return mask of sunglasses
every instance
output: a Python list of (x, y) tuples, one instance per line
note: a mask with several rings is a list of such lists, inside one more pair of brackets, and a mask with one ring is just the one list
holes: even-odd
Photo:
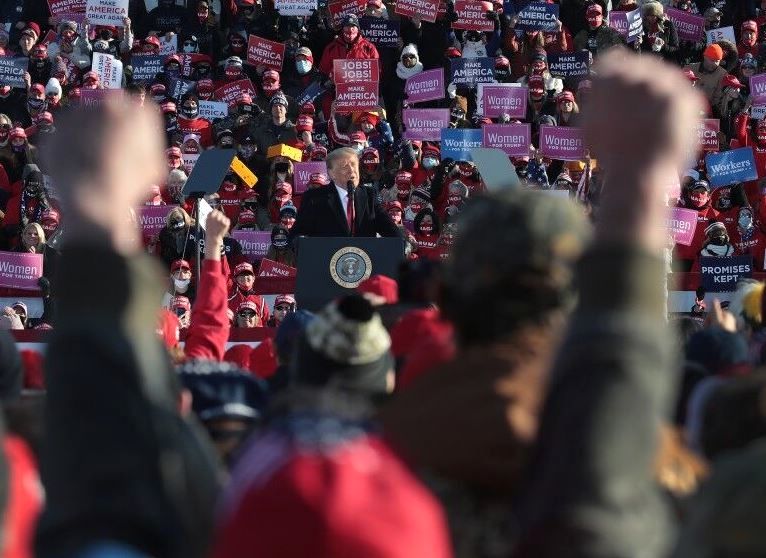
[(275, 307), (275, 311), (284, 311), (286, 312), (291, 310), (290, 306), (284, 305), (280, 305)]
[(255, 311), (247, 310), (246, 311), (242, 311), (238, 312), (238, 316), (248, 318), (254, 318), (256, 315)]
[(415, 59), (416, 57), (415, 55), (409, 54), (404, 54), (406, 55), (402, 55), (402, 59)]

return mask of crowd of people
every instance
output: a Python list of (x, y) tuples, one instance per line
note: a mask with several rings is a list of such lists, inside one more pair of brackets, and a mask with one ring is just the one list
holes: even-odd
[[(725, 305), (701, 292), (690, 317), (667, 315), (668, 272), (700, 273), (704, 258), (750, 257), (754, 270), (763, 271), (766, 240), (766, 98), (755, 85), (766, 66), (766, 0), (562, 0), (531, 3), (550, 17), (545, 28), (529, 26), (528, 1), (422, 1), (422, 16), (405, 15), (414, 2), (238, 0), (129, 0), (116, 25), (98, 25), (85, 15), (93, 1), (5, 0), (0, 13), (0, 254), (41, 254), (42, 314), (20, 301), (1, 310), (0, 329), (47, 329), (45, 352), (22, 350), (0, 330), (0, 399), (4, 432), (0, 461), (1, 555), (10, 557), (167, 558), (413, 556), (475, 558), (588, 556), (709, 558), (766, 556), (761, 489), (766, 430), (766, 381), (758, 368), (766, 359), (766, 288), (759, 281), (741, 280)], [(374, 275), (315, 312), (301, 308), (293, 290), (268, 291), (263, 271), (275, 266), (295, 276), (304, 237), (393, 237), (402, 242), (397, 276)], [(407, 110), (446, 109), (445, 130), (469, 131), (497, 125), (529, 124), (525, 154), (508, 155), (512, 171), (501, 186), (464, 151), (408, 128)], [(468, 58), (491, 68), (489, 82), (524, 91), (526, 115), (485, 115), (481, 87), (452, 77)], [(379, 79), (375, 105), (347, 109), (333, 62), (376, 60)], [(215, 148), (237, 155), (213, 194), (189, 191), (200, 155)], [(755, 176), (722, 182), (709, 156), (751, 147)], [(550, 128), (569, 128), (585, 146), (576, 157), (555, 158), (541, 140)], [(441, 96), (421, 103), (409, 98), (407, 80), (441, 68)], [(667, 214), (676, 209), (693, 211), (693, 235), (675, 235)], [(584, 55), (585, 72), (560, 74), (551, 56)], [(252, 42), (284, 47), (278, 66), (263, 62)], [(389, 21), (396, 41), (364, 30)], [(269, 245), (255, 253), (240, 242), (250, 234)], [(616, 25), (621, 13), (640, 18), (641, 29)], [(696, 41), (678, 21), (700, 21)], [(467, 3), (482, 16), (466, 26)], [(229, 342), (244, 334), (259, 342)]]

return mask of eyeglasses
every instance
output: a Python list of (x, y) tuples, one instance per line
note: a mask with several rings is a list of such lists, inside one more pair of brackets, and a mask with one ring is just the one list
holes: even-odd
[(280, 305), (275, 307), (275, 311), (282, 311), (287, 312), (291, 310), (290, 306), (284, 305)]
[(409, 54), (404, 54), (406, 55), (402, 55), (402, 59), (415, 59), (416, 57), (415, 55)]
[(238, 316), (250, 319), (250, 318), (254, 318), (256, 315), (255, 311), (249, 310), (246, 310), (238, 312)]

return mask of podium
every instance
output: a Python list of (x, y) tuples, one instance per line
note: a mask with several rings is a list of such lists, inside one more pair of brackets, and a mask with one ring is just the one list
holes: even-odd
[(352, 237), (299, 237), (297, 241), (297, 266), (298, 270), (295, 293), (298, 308), (316, 312), (333, 299), (351, 293), (363, 281), (372, 275), (381, 274), (397, 279), (399, 265), (404, 259), (404, 240), (396, 238)]

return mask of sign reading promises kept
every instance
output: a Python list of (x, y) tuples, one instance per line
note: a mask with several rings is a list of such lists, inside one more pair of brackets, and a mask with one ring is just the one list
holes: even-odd
[(721, 257), (700, 257), (700, 266), (701, 270), (703, 287), (709, 292), (730, 292), (736, 290), (736, 286), (738, 281), (743, 278), (748, 278), (752, 276), (753, 266), (753, 258), (749, 255), (743, 256)]

